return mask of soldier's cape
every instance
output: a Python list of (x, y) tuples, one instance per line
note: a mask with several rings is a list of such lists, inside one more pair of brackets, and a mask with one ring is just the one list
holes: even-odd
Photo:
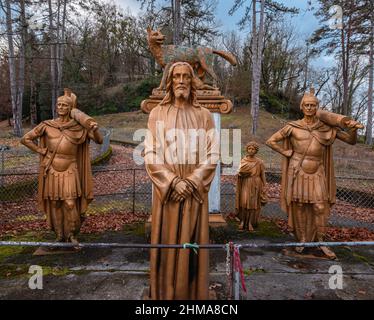
[[(336, 201), (336, 185), (333, 158), (332, 145), (335, 141), (338, 128), (330, 126), (319, 120), (315, 124), (308, 128), (302, 120), (289, 122), (280, 132), (284, 136), (283, 145), (284, 150), (291, 150), (290, 134), (294, 128), (310, 131), (311, 133), (311, 138), (313, 137), (322, 145), (326, 147), (322, 159), (325, 172), (328, 194), (329, 192), (329, 203), (331, 207)], [(293, 230), (293, 214), (291, 204), (287, 202), (287, 180), (288, 168), (290, 159), (286, 157), (283, 157), (282, 164), (281, 198), (281, 209), (288, 213), (288, 224)]]
[[(89, 204), (93, 199), (93, 188), (91, 164), (90, 160), (89, 143), (88, 131), (76, 121), (72, 119), (69, 122), (61, 124), (53, 120), (44, 121), (34, 128), (41, 136), (39, 142), (40, 147), (44, 148), (47, 146), (46, 137), (43, 133), (47, 126), (52, 127), (60, 130), (64, 138), (74, 144), (78, 145), (77, 160), (77, 164), (79, 176), (79, 179), (81, 183), (82, 196), (77, 199), (77, 208), (79, 213), (81, 214), (85, 212)], [(49, 201), (43, 198), (44, 182), (44, 168), (40, 169), (38, 181), (38, 208), (47, 215), (47, 222), (50, 226), (50, 214)], [(40, 160), (43, 165), (45, 156), (41, 155)]]

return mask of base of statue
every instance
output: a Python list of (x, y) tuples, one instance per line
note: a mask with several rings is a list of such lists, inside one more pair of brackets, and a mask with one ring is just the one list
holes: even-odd
[(212, 227), (223, 227), (227, 226), (227, 223), (222, 214), (218, 213), (210, 213), (209, 216), (209, 226)]
[(53, 247), (40, 247), (32, 254), (35, 256), (57, 255), (62, 254), (68, 254), (77, 253), (81, 251), (81, 248), (77, 248), (71, 247), (72, 248)]
[[(151, 300), (149, 292), (149, 288), (145, 288), (143, 291), (142, 298), (142, 300), (147, 300), (145, 301)], [(215, 290), (211, 289), (209, 289), (209, 295), (208, 300), (217, 300), (217, 294)]]
[(299, 258), (314, 259), (333, 260), (337, 260), (337, 259), (336, 255), (328, 256), (319, 248), (304, 248), (304, 250), (301, 254), (294, 250), (296, 249), (292, 249), (284, 248), (286, 249), (282, 249), (282, 254), (286, 255), (287, 256)]
[[(223, 114), (227, 114), (231, 112), (233, 107), (232, 102), (226, 99), (221, 93), (219, 89), (215, 89), (211, 90), (197, 90), (197, 99), (200, 104), (212, 112), (217, 112)], [(141, 109), (144, 113), (149, 114), (153, 108), (157, 106), (164, 98), (166, 94), (165, 90), (155, 89), (152, 91), (152, 95), (141, 103)]]

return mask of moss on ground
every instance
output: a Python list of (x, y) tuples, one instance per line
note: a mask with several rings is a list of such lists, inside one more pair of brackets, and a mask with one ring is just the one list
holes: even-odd
[[(32, 275), (29, 272), (30, 265), (22, 264), (4, 264), (0, 266), (0, 279), (6, 279), (18, 277), (29, 277)], [(82, 274), (87, 272), (73, 271), (66, 267), (62, 267), (56, 266), (54, 267), (41, 265), (43, 272), (43, 276), (64, 276), (70, 274)]]
[(91, 164), (93, 165), (97, 165), (104, 164), (109, 160), (112, 155), (112, 151), (113, 152), (111, 145), (106, 152), (102, 155), (93, 160), (92, 160)]
[(225, 243), (229, 240), (233, 241), (238, 240), (249, 240), (259, 238), (268, 238), (275, 239), (287, 237), (278, 227), (275, 222), (269, 221), (260, 221), (257, 227), (254, 232), (240, 231), (238, 228), (238, 223), (231, 220), (227, 221), (227, 226), (223, 227), (210, 228), (210, 238), (213, 243)]
[(254, 233), (254, 236), (258, 237), (277, 238), (283, 238), (287, 236), (279, 229), (279, 227), (274, 223), (276, 222), (268, 221), (260, 221), (259, 224)]
[(249, 269), (244, 269), (243, 271), (244, 275), (249, 276), (252, 274), (257, 273), (266, 273), (266, 270), (262, 268), (247, 268)]
[(123, 229), (123, 231), (127, 234), (138, 236), (144, 236), (146, 231), (145, 228), (145, 222), (142, 222), (138, 223), (126, 224)]

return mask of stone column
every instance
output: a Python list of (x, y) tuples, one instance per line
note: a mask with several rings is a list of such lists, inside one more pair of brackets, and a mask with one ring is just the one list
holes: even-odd
[[(209, 212), (212, 214), (216, 214), (220, 213), (220, 189), (221, 184), (220, 182), (221, 170), (221, 166), (220, 161), (217, 165), (215, 176), (212, 182), (209, 193)], [(217, 132), (220, 138), (221, 126), (221, 114), (219, 113), (213, 112), (212, 114)]]

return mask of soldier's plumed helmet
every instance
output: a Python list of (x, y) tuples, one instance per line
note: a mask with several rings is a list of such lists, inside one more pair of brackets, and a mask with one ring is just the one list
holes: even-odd
[(301, 101), (300, 105), (300, 109), (302, 109), (303, 105), (308, 102), (311, 102), (316, 104), (317, 108), (319, 107), (319, 101), (315, 95), (315, 92), (314, 88), (311, 88), (309, 93), (305, 93)]
[(67, 104), (72, 108), (76, 108), (76, 96), (70, 89), (66, 88), (64, 90), (64, 95), (59, 97), (57, 101), (58, 102), (63, 102)]

